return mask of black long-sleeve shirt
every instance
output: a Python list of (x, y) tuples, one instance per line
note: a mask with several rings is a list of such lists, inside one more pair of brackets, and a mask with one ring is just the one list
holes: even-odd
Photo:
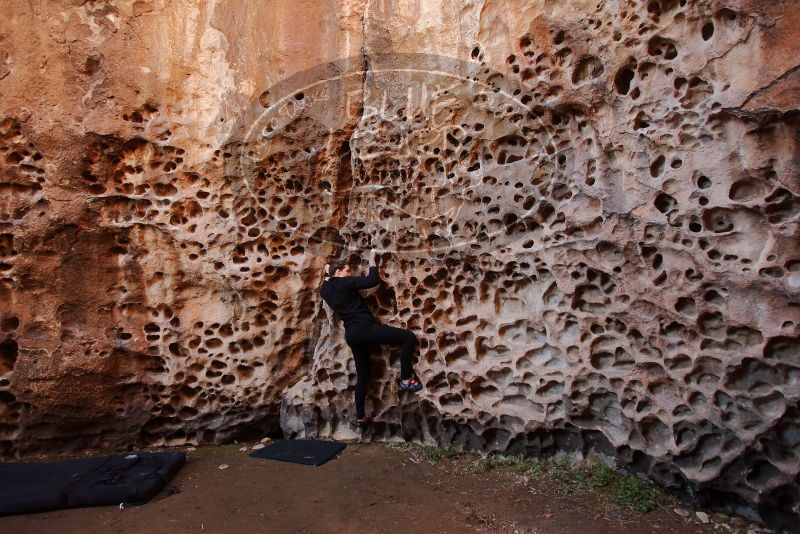
[(345, 328), (358, 322), (367, 322), (374, 321), (374, 317), (368, 308), (364, 299), (360, 294), (358, 290), (371, 288), (379, 284), (380, 280), (377, 266), (369, 267), (369, 274), (365, 276), (332, 277), (323, 283), (320, 290), (323, 299), (343, 320)]

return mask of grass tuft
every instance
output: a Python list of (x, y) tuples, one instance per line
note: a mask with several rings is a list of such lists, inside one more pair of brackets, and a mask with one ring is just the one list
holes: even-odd
[(611, 485), (619, 475), (614, 469), (600, 462), (593, 462), (574, 469), (572, 474), (572, 478), (576, 486), (582, 489), (589, 490), (596, 490)]
[(526, 459), (523, 455), (517, 455), (506, 458), (506, 462), (519, 474), (523, 475), (531, 471), (535, 466), (535, 465), (539, 463), (535, 460)]
[(487, 456), (478, 460), (475, 465), (476, 469), (481, 472), (487, 472), (502, 464), (502, 459), (495, 456)]
[(420, 447), (421, 456), (432, 465), (434, 465), (443, 459), (455, 457), (460, 454), (460, 452), (455, 445), (451, 444), (444, 448), (433, 446), (428, 446), (424, 445)]
[(620, 478), (614, 488), (612, 499), (615, 503), (632, 509), (641, 513), (646, 513), (654, 509), (661, 500), (663, 495), (659, 490), (650, 484), (631, 475), (620, 475)]
[[(634, 476), (620, 472), (595, 458), (588, 459), (575, 468), (571, 466), (568, 459), (564, 458), (559, 461), (551, 458), (535, 459), (519, 455), (506, 457), (491, 455), (479, 459), (472, 464), (475, 471), (484, 473), (500, 467), (507, 467), (530, 480), (538, 479), (545, 475), (554, 482), (560, 483), (554, 488), (558, 491), (602, 491), (609, 495), (615, 504), (632, 509), (640, 513), (646, 513), (654, 509), (664, 497), (663, 493), (652, 484)], [(433, 466), (445, 459), (455, 458), (463, 453), (452, 444), (444, 447), (406, 443), (391, 443), (389, 447), (399, 449), (414, 448), (416, 454)]]

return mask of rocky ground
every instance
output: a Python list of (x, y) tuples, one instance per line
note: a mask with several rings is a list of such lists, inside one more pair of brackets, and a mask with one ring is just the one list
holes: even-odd
[[(160, 495), (145, 506), (128, 508), (106, 507), (66, 510), (22, 516), (0, 518), (0, 532), (34, 534), (100, 532), (116, 533), (249, 532), (421, 532), (450, 533), (479, 532), (506, 533), (667, 533), (753, 533), (769, 531), (743, 520), (707, 511), (696, 511), (672, 498), (662, 496), (651, 512), (642, 513), (629, 508), (643, 503), (649, 495), (630, 494), (622, 502), (610, 486), (597, 489), (576, 482), (576, 476), (555, 462), (544, 464), (487, 460), (475, 455), (418, 446), (351, 443), (340, 457), (318, 468), (251, 458), (248, 453), (256, 444), (203, 447), (189, 451), (187, 464)], [(597, 480), (598, 472), (592, 470), (590, 479)]]

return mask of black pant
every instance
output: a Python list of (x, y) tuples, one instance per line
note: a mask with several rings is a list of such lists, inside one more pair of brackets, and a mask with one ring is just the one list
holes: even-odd
[(415, 334), (408, 330), (366, 321), (354, 324), (345, 329), (345, 340), (353, 351), (357, 374), (355, 393), (356, 416), (363, 419), (367, 386), (370, 376), (370, 350), (372, 345), (401, 345), (401, 371), (400, 376), (403, 381), (412, 377), (412, 354), (417, 340)]

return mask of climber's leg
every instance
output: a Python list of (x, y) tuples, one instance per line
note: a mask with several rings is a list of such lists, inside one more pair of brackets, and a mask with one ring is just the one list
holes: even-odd
[(400, 379), (407, 380), (411, 378), (413, 374), (412, 365), (412, 358), (417, 339), (414, 333), (408, 330), (380, 324), (373, 324), (365, 333), (364, 338), (372, 344), (390, 345), (394, 346), (401, 345), (401, 368)]
[(356, 342), (350, 345), (354, 356), (357, 378), (355, 389), (355, 399), (356, 415), (357, 419), (364, 419), (365, 415), (365, 402), (367, 389), (370, 377), (370, 344), (361, 342)]

